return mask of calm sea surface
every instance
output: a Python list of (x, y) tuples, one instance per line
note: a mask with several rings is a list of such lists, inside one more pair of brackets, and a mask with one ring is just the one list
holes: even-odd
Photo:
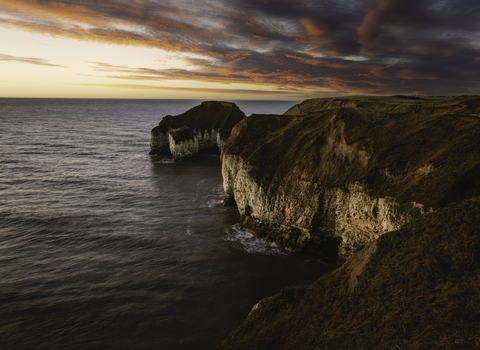
[[(205, 156), (195, 161), (174, 163), (167, 157), (148, 156), (150, 131), (165, 115), (181, 113), (201, 102), (180, 100), (100, 100), (0, 99), (0, 349), (213, 349), (231, 331), (240, 325), (254, 304), (262, 298), (276, 293), (286, 286), (309, 283), (334, 267), (330, 259), (312, 259), (283, 251), (260, 241), (235, 227), (238, 217), (236, 210), (222, 207), (223, 192), (219, 156)], [(244, 113), (283, 113), (295, 102), (236, 101)]]

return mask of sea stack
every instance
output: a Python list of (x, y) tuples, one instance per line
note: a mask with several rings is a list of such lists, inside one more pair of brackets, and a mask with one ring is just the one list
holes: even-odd
[(200, 152), (219, 153), (222, 147), (230, 135), (233, 126), (245, 117), (245, 114), (237, 107), (235, 103), (212, 101), (206, 101), (182, 114), (175, 116), (169, 116), (164, 117), (157, 127), (151, 130), (150, 147), (150, 154), (154, 155), (171, 154), (175, 161), (184, 158), (192, 157)]

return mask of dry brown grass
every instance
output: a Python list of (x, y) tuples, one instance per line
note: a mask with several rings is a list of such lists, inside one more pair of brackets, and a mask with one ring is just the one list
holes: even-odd
[(344, 264), (344, 268), (346, 272), (350, 275), (349, 280), (349, 290), (352, 292), (358, 283), (358, 278), (362, 273), (365, 267), (370, 260), (372, 256), (376, 251), (378, 242), (374, 241), (369, 243), (366, 247), (353, 256), (348, 259)]

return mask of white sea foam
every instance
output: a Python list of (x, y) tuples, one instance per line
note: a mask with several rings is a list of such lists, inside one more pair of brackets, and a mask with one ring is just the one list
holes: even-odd
[(200, 206), (202, 208), (210, 208), (214, 207), (219, 206), (221, 205), (223, 201), (220, 199), (213, 198), (215, 199), (210, 199)]
[(252, 234), (242, 230), (236, 225), (235, 225), (225, 230), (226, 233), (223, 238), (226, 241), (234, 242), (239, 243), (244, 250), (251, 254), (258, 253), (279, 256), (284, 255), (288, 255), (289, 251), (278, 247), (275, 243), (271, 243), (263, 240), (256, 237)]
[(159, 164), (173, 164), (174, 162), (172, 158), (162, 158), (159, 160), (154, 161), (154, 163)]

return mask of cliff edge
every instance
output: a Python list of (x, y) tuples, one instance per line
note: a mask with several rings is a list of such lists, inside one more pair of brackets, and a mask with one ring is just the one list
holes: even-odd
[(225, 203), (237, 204), (240, 214), (240, 227), (283, 247), (299, 250), (317, 251), (333, 245), (338, 246), (339, 257), (346, 258), (387, 232), (397, 230), (403, 225), (435, 211), (452, 202), (480, 195), (480, 98), (476, 96), (422, 98), (406, 96), (378, 97), (356, 96), (342, 99), (311, 99), (293, 107), (283, 115), (254, 115), (242, 119), (233, 129), (221, 152), (222, 172), (226, 196)]
[(234, 125), (238, 123), (245, 115), (234, 103), (213, 101), (206, 101), (182, 114), (175, 116), (165, 116), (157, 127), (153, 128), (151, 132), (150, 143), (150, 154), (154, 155), (171, 154), (174, 160), (190, 157), (195, 155), (202, 151), (219, 153), (226, 140), (229, 136)]

